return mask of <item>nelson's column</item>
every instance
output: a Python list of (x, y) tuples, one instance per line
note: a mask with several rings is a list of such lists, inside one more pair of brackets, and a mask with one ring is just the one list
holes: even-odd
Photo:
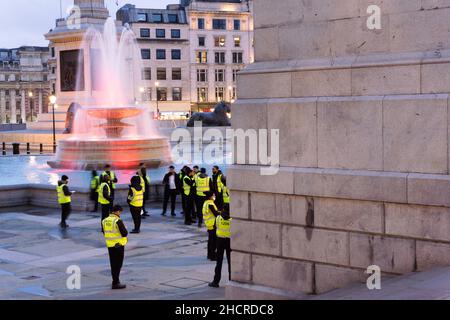
[(320, 293), (368, 278), (367, 267), (377, 265), (384, 276), (393, 276), (450, 264), (450, 201), (448, 106), (450, 83), (450, 1), (434, 0), (345, 0), (283, 0), (283, 4), (272, 0), (259, 0), (254, 3), (256, 62), (240, 74), (238, 82), (239, 100), (233, 108), (233, 127), (245, 129), (280, 129), (280, 172), (274, 176), (262, 176), (258, 166), (238, 162), (229, 172), (232, 193), (233, 235), (233, 281), (227, 289), (227, 298), (296, 298), (303, 294)]

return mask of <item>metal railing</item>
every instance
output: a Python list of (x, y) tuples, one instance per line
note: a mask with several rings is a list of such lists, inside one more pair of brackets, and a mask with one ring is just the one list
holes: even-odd
[(53, 144), (33, 143), (10, 143), (2, 142), (2, 149), (1, 156), (14, 155), (19, 155), (23, 154), (30, 155), (35, 155), (54, 154), (54, 148)]

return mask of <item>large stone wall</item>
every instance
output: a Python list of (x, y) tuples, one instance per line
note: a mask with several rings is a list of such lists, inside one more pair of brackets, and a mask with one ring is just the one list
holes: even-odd
[[(441, 265), (450, 265), (450, 158), (449, 103), (450, 81), (450, 1), (440, 0), (344, 1), (322, 0), (284, 0), (282, 4), (269, 0), (255, 1), (255, 32), (256, 62), (241, 73), (238, 79), (239, 100), (233, 109), (233, 127), (245, 129), (280, 129), (280, 172), (275, 176), (260, 176), (260, 167), (238, 162), (229, 172), (232, 193), (233, 237), (233, 283), (226, 289), (229, 298), (301, 297), (301, 293), (322, 293), (368, 277), (364, 272), (369, 265), (378, 265), (386, 276), (397, 275)], [(373, 4), (381, 6), (382, 30), (367, 30), (367, 7)]]

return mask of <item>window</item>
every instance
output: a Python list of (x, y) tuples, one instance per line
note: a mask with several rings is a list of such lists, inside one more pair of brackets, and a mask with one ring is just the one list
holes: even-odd
[(173, 68), (172, 71), (172, 80), (181, 80), (182, 78), (182, 73), (181, 68)]
[(167, 101), (167, 88), (157, 88), (157, 100), (160, 101)]
[(175, 101), (182, 101), (182, 88), (179, 88), (177, 87), (172, 89), (172, 100)]
[(238, 69), (234, 69), (233, 72), (233, 82), (236, 82), (237, 81), (237, 77), (238, 73), (240, 70)]
[(213, 29), (216, 30), (226, 30), (226, 19), (213, 19)]
[(53, 46), (51, 49), (51, 57), (53, 57), (54, 59), (55, 55), (55, 49)]
[(181, 38), (181, 33), (180, 29), (172, 29), (171, 32), (171, 38), (177, 39)]
[(197, 82), (207, 82), (208, 80), (208, 71), (205, 69), (198, 69), (197, 72)]
[(144, 68), (142, 72), (142, 80), (151, 80), (151, 68)]
[(171, 49), (171, 54), (172, 60), (181, 60), (181, 50), (177, 49), (173, 49), (172, 51)]
[(56, 67), (52, 67), (52, 74), (56, 74)]
[(207, 51), (199, 51), (198, 53), (197, 51), (197, 55), (196, 62), (199, 63), (207, 63)]
[(239, 20), (234, 20), (234, 30), (239, 31), (237, 30), (241, 30), (241, 21)]
[(156, 29), (156, 37), (159, 38), (165, 38), (165, 29)]
[(199, 47), (204, 47), (206, 44), (206, 38), (204, 36), (200, 36), (198, 39)]
[(205, 19), (203, 18), (198, 18), (198, 29), (202, 29), (201, 30), (205, 29)]
[(142, 101), (151, 101), (152, 97), (152, 89), (148, 87), (147, 87), (145, 88), (144, 89), (144, 90), (142, 94)]
[(215, 52), (215, 63), (218, 64), (224, 64), (225, 62), (225, 52)]
[(242, 64), (243, 62), (243, 53), (241, 52), (233, 52), (233, 63), (237, 63)]
[(138, 13), (138, 14), (137, 18), (138, 22), (147, 22), (148, 18), (147, 20), (148, 17), (146, 13)]
[(236, 100), (237, 98), (237, 92), (236, 87), (233, 87), (231, 93), (231, 97), (230, 101)]
[(146, 60), (150, 60), (151, 58), (151, 54), (150, 49), (141, 49), (141, 55), (142, 59)]
[(168, 17), (169, 23), (178, 23), (178, 15), (176, 14), (168, 14)]
[(156, 13), (152, 14), (152, 21), (155, 23), (162, 23), (163, 21), (163, 15), (159, 13)]
[(225, 88), (223, 87), (216, 87), (215, 92), (216, 102), (220, 102), (225, 101)]
[(234, 39), (234, 46), (236, 47), (240, 47), (241, 45), (241, 38), (239, 36), (235, 36)]
[(207, 102), (208, 100), (208, 88), (203, 87), (199, 87), (197, 90), (198, 102)]
[(214, 37), (215, 43), (215, 47), (225, 47), (226, 41), (225, 36), (216, 36), (218, 37)]
[(225, 70), (223, 69), (218, 69), (216, 70), (215, 71), (215, 81), (218, 82), (225, 82)]
[(167, 78), (166, 72), (166, 68), (157, 68), (157, 80), (166, 80)]
[(165, 60), (166, 58), (166, 50), (164, 49), (157, 49), (156, 52), (156, 59), (159, 60)]
[(150, 36), (150, 29), (146, 28), (142, 28), (141, 30), (140, 28), (140, 37), (143, 38), (149, 38)]

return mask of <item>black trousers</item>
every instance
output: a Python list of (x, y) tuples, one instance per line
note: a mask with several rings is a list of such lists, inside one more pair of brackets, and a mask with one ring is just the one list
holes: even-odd
[(112, 280), (113, 278), (113, 285), (121, 284), (120, 283), (120, 275), (121, 269), (123, 265), (125, 251), (125, 247), (121, 246), (120, 247), (108, 248), (110, 261)]
[(174, 214), (175, 214), (176, 202), (177, 194), (177, 190), (167, 190), (166, 188), (164, 195), (163, 209), (163, 213), (166, 213), (167, 211), (168, 203), (170, 198), (171, 204), (171, 213)]
[(208, 259), (214, 259), (216, 258), (217, 248), (217, 241), (216, 228), (212, 229), (214, 230), (208, 230), (208, 238), (207, 255)]
[(93, 211), (96, 212), (98, 211), (98, 192), (91, 190), (91, 199), (94, 203), (94, 207)]
[(200, 226), (203, 222), (203, 206), (207, 199), (207, 197), (205, 196), (196, 196), (196, 205), (198, 221), (198, 222)]
[(218, 208), (219, 211), (222, 211), (223, 209), (223, 204), (224, 206), (223, 199), (223, 192), (219, 193), (216, 193), (216, 198), (215, 203)]
[(184, 200), (184, 205), (183, 209), (185, 216), (185, 223), (188, 224), (192, 223), (193, 219), (194, 212), (194, 208), (195, 204), (194, 205), (194, 200), (193, 196), (187, 196), (183, 194), (182, 196)]
[(182, 207), (183, 213), (185, 213), (186, 199), (187, 196), (184, 194), (184, 190), (180, 190), (182, 191), (179, 191), (182, 197)]
[(66, 223), (66, 221), (70, 215), (71, 213), (71, 203), (67, 203), (65, 204), (61, 204), (61, 222), (62, 224)]
[(136, 231), (140, 231), (141, 223), (142, 218), (141, 215), (142, 208), (138, 207), (133, 207), (135, 206), (130, 205), (130, 211), (133, 219), (134, 225), (134, 230)]
[(229, 280), (231, 281), (231, 250), (230, 239), (228, 238), (217, 238), (217, 262), (216, 266), (215, 271), (214, 283), (219, 284), (221, 280), (222, 272), (222, 268), (224, 257), (224, 253), (226, 252), (227, 261), (228, 265)]
[(102, 214), (101, 221), (102, 221), (107, 218), (110, 214), (111, 210), (111, 204), (101, 204)]

